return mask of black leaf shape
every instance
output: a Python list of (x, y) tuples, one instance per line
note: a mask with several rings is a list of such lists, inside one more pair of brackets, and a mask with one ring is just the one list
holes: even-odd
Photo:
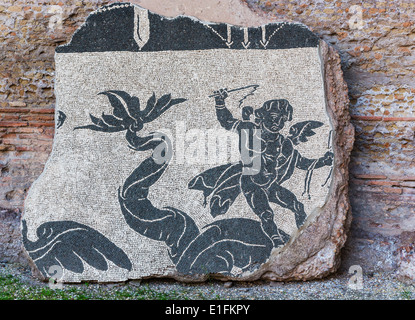
[(173, 105), (181, 103), (186, 101), (187, 99), (182, 98), (178, 98), (176, 99), (172, 99), (171, 101), (171, 105)]
[(102, 118), (105, 123), (111, 126), (117, 127), (121, 127), (123, 125), (123, 121), (117, 118), (112, 115), (107, 115), (103, 113), (102, 114)]
[(171, 94), (167, 94), (165, 95), (164, 95), (160, 98), (157, 100), (156, 104), (156, 108), (159, 110), (161, 110), (170, 102), (171, 98)]
[(91, 114), (90, 115), (91, 121), (96, 125), (102, 127), (108, 126), (102, 121), (103, 120), (96, 117)]
[[(153, 95), (148, 99), (147, 104), (145, 108), (142, 112), (142, 115), (143, 119), (144, 119), (150, 116), (151, 113), (154, 109), (156, 101), (156, 97), (154, 92), (153, 91)], [(150, 121), (145, 121), (148, 122)]]
[(146, 108), (142, 112), (142, 118), (144, 123), (150, 122), (157, 118), (166, 111), (172, 106), (183, 102), (188, 99), (181, 98), (175, 99), (171, 99), (171, 94), (164, 95), (156, 101), (156, 98), (154, 92), (153, 94), (148, 100)]
[(104, 92), (100, 92), (99, 94), (107, 96), (113, 109), (113, 115), (116, 117), (125, 121), (126, 119), (130, 118), (127, 109), (126, 110), (127, 101), (124, 100), (124, 104), (123, 101), (118, 97), (122, 97), (121, 98), (126, 95), (129, 96), (129, 95), (122, 91), (106, 91)]
[[(109, 90), (111, 91), (107, 91), (104, 93), (111, 94), (117, 98), (121, 103), (123, 105), (123, 109), (127, 111), (127, 115), (132, 118), (139, 120), (141, 116), (140, 109), (140, 102), (138, 98), (130, 95), (124, 91), (116, 90)], [(119, 108), (118, 103), (115, 107)], [(125, 119), (125, 113), (123, 117), (121, 118)], [(112, 104), (111, 100), (110, 101)]]
[(23, 243), (29, 255), (43, 275), (48, 278), (48, 269), (54, 265), (58, 265), (67, 270), (77, 273), (82, 273), (84, 270), (84, 262), (97, 269), (103, 271), (109, 270), (107, 260), (111, 261), (119, 267), (132, 271), (132, 265), (130, 260), (123, 250), (118, 247), (102, 234), (94, 229), (85, 225), (72, 221), (55, 221), (43, 223), (37, 230), (38, 241), (30, 241), (27, 237), (27, 228), (26, 221), (22, 220), (22, 227)]
[(107, 127), (109, 126), (102, 127), (95, 125), (88, 125), (84, 126), (79, 126), (74, 128), (74, 130), (77, 129), (89, 129), (94, 131), (109, 132), (117, 132), (125, 130), (125, 128), (123, 127)]
[(139, 100), (137, 97), (132, 97), (129, 102), (130, 103), (127, 103), (128, 110), (131, 116), (137, 120), (141, 119), (140, 101)]

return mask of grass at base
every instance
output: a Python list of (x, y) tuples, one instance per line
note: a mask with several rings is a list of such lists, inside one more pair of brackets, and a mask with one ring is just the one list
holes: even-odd
[(23, 283), (15, 277), (11, 275), (0, 275), (0, 300), (187, 300), (186, 292), (178, 292), (174, 290), (165, 292), (152, 289), (145, 285), (138, 287), (125, 286), (120, 288), (108, 288), (104, 286), (94, 285), (86, 283), (82, 285), (63, 285), (61, 289), (52, 289), (47, 284), (43, 286), (30, 286)]

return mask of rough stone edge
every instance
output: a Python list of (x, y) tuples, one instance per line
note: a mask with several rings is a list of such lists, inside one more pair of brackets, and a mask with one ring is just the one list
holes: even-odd
[(320, 40), (320, 54), (326, 99), (326, 106), (334, 133), (332, 141), (333, 150), (335, 155), (334, 160), (333, 177), (328, 198), (324, 207), (310, 219), (290, 245), (289, 249), (272, 255), (268, 264), (268, 269), (260, 278), (274, 281), (307, 280), (322, 278), (336, 271), (340, 265), (340, 251), (345, 243), (352, 218), (348, 192), (349, 188), (348, 184), (349, 174), (348, 168), (350, 160), (350, 156), (354, 142), (354, 128), (350, 120), (348, 90), (341, 68), (340, 57), (336, 50), (327, 44), (324, 40)]

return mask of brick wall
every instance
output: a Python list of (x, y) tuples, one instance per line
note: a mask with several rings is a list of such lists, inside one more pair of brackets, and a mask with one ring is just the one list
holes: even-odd
[[(351, 198), (354, 218), (349, 243), (345, 250), (348, 261), (367, 265), (367, 268), (393, 268), (393, 252), (415, 233), (415, 148), (414, 144), (415, 114), (413, 110), (415, 103), (415, 3), (410, 0), (381, 1), (311, 0), (244, 0), (245, 5), (255, 12), (275, 20), (291, 20), (304, 23), (339, 51), (345, 76), (350, 92), (350, 111), (356, 131), (356, 140), (351, 163)], [(115, 1), (93, 0), (74, 1), (54, 0), (3, 0), (0, 4), (0, 100), (0, 168), (1, 172), (0, 195), (0, 207), (19, 211), (23, 210), (23, 200), (29, 187), (42, 171), (51, 149), (54, 130), (54, 115), (55, 99), (53, 91), (54, 67), (54, 50), (56, 46), (67, 42), (75, 30), (83, 23), (90, 12), (100, 6)]]

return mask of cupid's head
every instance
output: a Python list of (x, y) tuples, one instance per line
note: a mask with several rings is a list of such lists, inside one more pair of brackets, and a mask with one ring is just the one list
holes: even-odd
[(256, 122), (263, 125), (267, 130), (275, 133), (279, 132), (284, 126), (286, 121), (291, 121), (292, 117), (293, 109), (289, 102), (285, 99), (279, 99), (275, 100), (269, 100), (264, 103), (262, 107), (255, 110), (255, 114)]

